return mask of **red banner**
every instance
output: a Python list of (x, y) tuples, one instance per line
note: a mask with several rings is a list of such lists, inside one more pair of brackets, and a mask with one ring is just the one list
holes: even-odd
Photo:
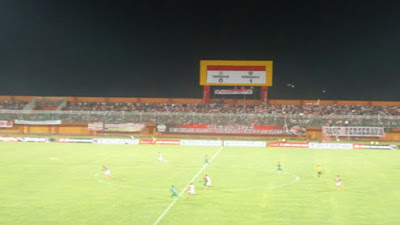
[(13, 127), (13, 122), (9, 121), (0, 121), (0, 128), (9, 128)]

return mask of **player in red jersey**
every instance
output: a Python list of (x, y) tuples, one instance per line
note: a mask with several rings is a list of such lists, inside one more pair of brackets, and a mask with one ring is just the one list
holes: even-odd
[(343, 190), (342, 183), (342, 181), (340, 177), (338, 176), (340, 175), (337, 175), (336, 180), (336, 185), (338, 189), (339, 190)]
[(103, 165), (103, 169), (105, 172), (104, 173), (106, 177), (110, 179), (111, 177), (112, 179), (111, 174), (111, 173), (110, 169), (104, 166)]

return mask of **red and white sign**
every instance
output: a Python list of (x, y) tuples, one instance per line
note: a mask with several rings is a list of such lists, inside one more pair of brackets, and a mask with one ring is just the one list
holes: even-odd
[(248, 89), (242, 88), (244, 89), (226, 89), (214, 90), (214, 93), (217, 94), (234, 95), (249, 95), (253, 94), (253, 90), (252, 89)]
[(104, 126), (103, 122), (96, 122), (92, 123), (88, 123), (88, 129), (91, 131), (103, 131), (103, 126)]
[(234, 83), (240, 84), (244, 83), (249, 84), (266, 84), (266, 66), (251, 66), (229, 65), (207, 65), (207, 83), (218, 83), (223, 84), (227, 83), (232, 84), (236, 84)]
[(151, 144), (168, 145), (180, 145), (180, 140), (164, 139), (159, 140), (147, 139), (140, 139), (139, 143), (142, 144)]
[(139, 142), (139, 144), (155, 144), (155, 140), (151, 139), (140, 139)]
[(0, 142), (18, 142), (19, 138), (17, 137), (12, 137), (2, 136), (4, 137), (0, 137)]
[(269, 147), (286, 147), (303, 148), (307, 148), (309, 147), (309, 143), (295, 142), (268, 142), (267, 145)]
[(0, 121), (0, 128), (9, 128), (13, 127), (13, 122), (9, 121)]

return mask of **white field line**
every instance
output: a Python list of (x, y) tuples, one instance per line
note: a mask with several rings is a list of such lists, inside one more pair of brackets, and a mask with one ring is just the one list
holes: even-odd
[[(179, 198), (175, 198), (170, 204), (153, 224), (153, 225), (157, 225), (163, 218), (176, 202), (178, 199)], [(188, 183), (189, 184), (193, 182), (204, 170), (208, 165), (209, 164), (205, 164), (197, 173)], [(216, 153), (214, 154), (210, 160), (210, 162), (212, 162), (216, 156), (220, 153), (223, 148), (224, 147), (220, 147)], [(187, 184), (186, 186), (179, 194), (180, 197), (187, 189)]]

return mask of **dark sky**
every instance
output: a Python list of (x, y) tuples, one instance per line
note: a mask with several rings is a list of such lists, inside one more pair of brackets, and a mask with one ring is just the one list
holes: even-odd
[[(400, 100), (400, 69), (400, 11), (396, 4), (387, 4), (388, 1), (274, 1), (270, 4), (265, 1), (196, 1), (136, 1), (132, 0), (60, 1), (48, 0), (31, 1), (5, 0), (0, 2), (0, 95), (85, 96), (160, 97), (202, 97), (202, 90), (199, 84), (199, 60), (274, 60), (274, 84), (268, 95), (274, 99), (313, 99), (364, 100)], [(295, 88), (286, 87), (287, 82), (295, 84)], [(326, 88), (326, 94), (321, 93)]]

